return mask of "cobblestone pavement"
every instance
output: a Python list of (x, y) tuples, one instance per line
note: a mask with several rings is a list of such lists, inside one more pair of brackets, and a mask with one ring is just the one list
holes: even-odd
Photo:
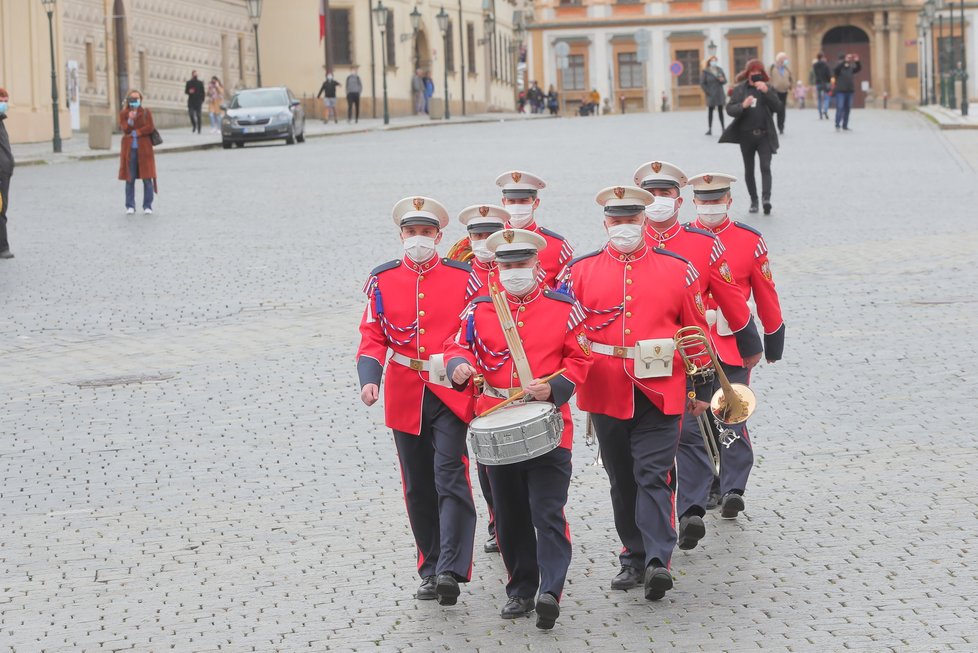
[[(611, 592), (617, 549), (604, 473), (579, 439), (568, 513), (574, 538), (574, 556), (557, 629), (538, 633), (531, 620), (501, 621), (504, 575), (500, 558), (477, 552), (473, 581), (452, 609), (414, 600), (413, 552), (390, 434), (382, 426), (382, 410), (360, 405), (352, 366), (363, 281), (372, 266), (399, 253), (388, 210), (399, 197), (420, 192), (440, 198), (454, 211), (470, 203), (496, 200), (493, 177), (516, 165), (548, 179), (539, 216), (585, 251), (601, 243), (596, 190), (628, 181), (637, 164), (655, 157), (680, 163), (688, 172), (741, 171), (739, 150), (705, 138), (701, 113), (579, 118), (350, 135), (296, 145), (174, 154), (160, 159), (160, 193), (154, 216), (125, 216), (115, 160), (24, 168), (13, 179), (10, 231), (16, 260), (0, 261), (0, 476), (0, 650), (20, 651), (448, 651), (941, 651), (978, 649), (978, 533), (974, 412), (978, 293), (977, 175), (942, 132), (916, 113), (856, 111), (852, 133), (840, 134), (810, 111), (791, 111), (775, 169), (774, 215), (748, 218), (766, 234), (788, 324), (786, 359), (754, 374), (760, 405), (751, 430), (759, 454), (744, 513), (736, 522), (708, 516), (708, 536), (697, 549), (674, 556), (675, 591), (652, 605), (637, 591)], [(735, 192), (735, 209), (747, 209), (742, 183)], [(456, 223), (442, 248), (462, 233)]]

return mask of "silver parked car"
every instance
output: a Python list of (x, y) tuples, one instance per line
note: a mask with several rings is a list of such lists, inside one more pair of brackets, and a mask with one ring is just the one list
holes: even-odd
[(223, 149), (230, 149), (232, 144), (238, 147), (243, 147), (244, 143), (270, 140), (283, 139), (290, 145), (296, 142), (304, 142), (305, 115), (301, 103), (287, 87), (269, 87), (263, 88), (241, 90), (234, 95), (229, 105), (221, 105), (225, 110), (221, 129)]

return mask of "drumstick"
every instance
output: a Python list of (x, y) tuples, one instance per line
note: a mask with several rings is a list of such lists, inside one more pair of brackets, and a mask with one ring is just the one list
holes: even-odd
[[(479, 415), (477, 417), (484, 417), (494, 412), (499, 409), (504, 407), (521, 399), (527, 395), (526, 390), (522, 390), (511, 397), (496, 405)], [(540, 383), (546, 383), (560, 375), (567, 370), (565, 368), (561, 368), (560, 370), (540, 380)]]

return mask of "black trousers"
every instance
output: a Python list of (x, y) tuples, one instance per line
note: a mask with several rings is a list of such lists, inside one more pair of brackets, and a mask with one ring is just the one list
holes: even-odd
[(570, 450), (559, 447), (542, 456), (515, 464), (486, 467), (495, 501), (497, 538), (501, 555), (509, 576), (506, 588), (507, 596), (528, 598), (536, 596), (537, 592), (551, 594), (560, 599), (572, 553), (569, 527), (564, 515), (572, 469)]
[(780, 108), (777, 113), (777, 124), (779, 132), (783, 132), (785, 123), (787, 100), (788, 93), (775, 92), (780, 100)]
[(708, 128), (712, 131), (713, 117), (714, 109), (718, 116), (721, 127), (721, 129), (725, 129), (724, 118), (724, 106), (708, 106)]
[(360, 108), (360, 92), (352, 92), (347, 94), (348, 116), (348, 122), (354, 117), (354, 105), (355, 107), (355, 118), (358, 123)]
[(433, 393), (425, 391), (423, 399), (421, 433), (416, 435), (394, 430), (394, 438), (400, 463), (405, 501), (412, 530), (416, 541), (418, 573), (422, 578), (452, 571), (461, 581), (467, 581), (471, 575), (476, 516), (469, 479), (465, 424)]
[(495, 512), (491, 487), (489, 476), (487, 470), (487, 466), (477, 462), (477, 469), (479, 482), (488, 511), (488, 535), (493, 538), (496, 534), (495, 519)]
[(0, 206), (0, 252), (9, 250), (9, 245), (7, 233), (7, 212), (9, 200), (9, 191), (10, 177), (0, 173), (0, 202), (2, 202), (2, 206)]
[(744, 163), (745, 181), (752, 203), (757, 203), (758, 198), (755, 174), (755, 154), (759, 158), (762, 181), (762, 198), (765, 202), (770, 200), (772, 183), (771, 166), (771, 161), (773, 154), (767, 133), (754, 134), (750, 132), (743, 132), (741, 136), (740, 146)]
[(202, 110), (202, 105), (188, 104), (188, 112), (192, 125), (192, 131), (199, 133), (201, 132)]
[(665, 415), (638, 389), (634, 390), (635, 412), (631, 419), (622, 420), (595, 413), (591, 413), (605, 469), (610, 481), (615, 526), (623, 546), (619, 556), (621, 564), (642, 570), (655, 559), (668, 568), (677, 539), (675, 520), (676, 466), (675, 462), (680, 438), (681, 415)]

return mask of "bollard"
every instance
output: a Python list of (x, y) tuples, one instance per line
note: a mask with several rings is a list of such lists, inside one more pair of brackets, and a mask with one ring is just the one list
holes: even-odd
[(885, 111), (888, 107), (888, 92), (884, 91), (883, 96), (883, 108)]
[(109, 150), (112, 146), (112, 135), (114, 124), (113, 116), (106, 114), (93, 114), (89, 115), (88, 136), (89, 148), (93, 150)]

